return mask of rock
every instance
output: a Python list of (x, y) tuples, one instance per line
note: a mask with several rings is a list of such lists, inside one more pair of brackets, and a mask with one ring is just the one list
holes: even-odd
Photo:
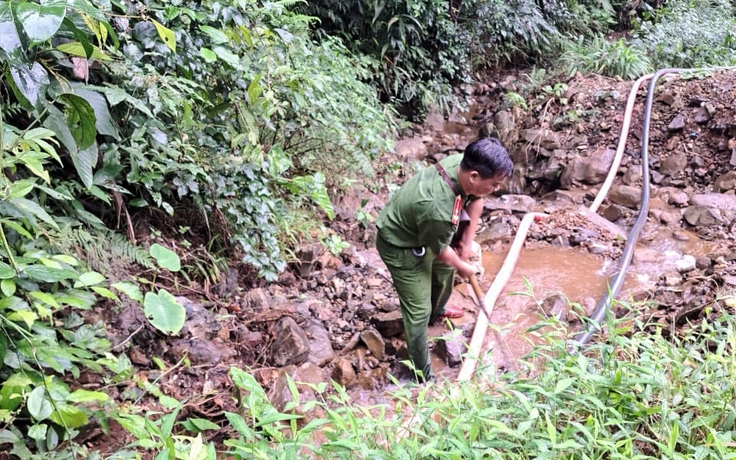
[(612, 222), (616, 221), (623, 217), (624, 214), (621, 207), (617, 205), (612, 204), (601, 208), (600, 213), (603, 217)]
[(683, 150), (674, 154), (663, 160), (659, 169), (660, 173), (666, 176), (676, 177), (682, 174), (687, 165), (687, 155)]
[(541, 307), (545, 313), (551, 317), (555, 317), (562, 322), (567, 322), (570, 308), (567, 298), (561, 294), (555, 294), (546, 298), (542, 303)]
[(633, 255), (632, 260), (633, 264), (653, 263), (657, 261), (660, 257), (659, 252), (649, 248), (637, 247)]
[(395, 311), (383, 312), (378, 313), (371, 318), (371, 322), (383, 337), (391, 337), (397, 335), (403, 331), (403, 322), (400, 310), (393, 310)]
[(679, 273), (686, 273), (691, 271), (696, 268), (696, 259), (691, 255), (685, 255), (680, 259), (675, 262), (677, 269)]
[(128, 357), (132, 363), (141, 366), (147, 366), (150, 364), (150, 360), (145, 354), (144, 352), (137, 347), (131, 347), (128, 351)]
[(527, 195), (513, 195), (509, 194), (496, 198), (486, 198), (484, 204), (484, 210), (505, 210), (513, 212), (527, 213), (531, 211), (536, 204), (536, 200), (532, 197)]
[(722, 193), (731, 190), (736, 190), (736, 171), (729, 171), (715, 179), (713, 183), (713, 191), (716, 193)]
[(696, 257), (696, 268), (702, 270), (703, 270), (707, 269), (711, 267), (713, 262), (709, 257), (705, 256), (700, 256)]
[(178, 296), (174, 299), (185, 308), (186, 314), (186, 319), (181, 333), (184, 337), (187, 333), (190, 337), (205, 340), (210, 340), (217, 336), (221, 326), (219, 322), (216, 318), (213, 313), (208, 310), (201, 304), (194, 302), (187, 298)]
[(641, 189), (637, 187), (622, 185), (612, 187), (608, 195), (608, 199), (613, 203), (632, 209), (637, 209), (641, 201)]
[(171, 360), (178, 361), (186, 355), (192, 365), (214, 365), (220, 362), (223, 358), (230, 357), (232, 353), (227, 346), (222, 344), (219, 346), (212, 341), (194, 338), (192, 339), (178, 341), (173, 344), (166, 354)]
[(433, 352), (450, 367), (458, 367), (462, 362), (462, 356), (466, 351), (466, 346), (462, 339), (460, 331), (456, 330), (439, 338), (436, 343)]
[(476, 239), (481, 245), (491, 245), (497, 241), (501, 241), (505, 242), (511, 240), (513, 233), (513, 228), (506, 222), (494, 222), (480, 232)]
[(586, 183), (591, 185), (595, 185), (604, 182), (612, 164), (615, 154), (615, 150), (604, 148), (596, 150), (590, 157), (578, 157), (572, 160), (564, 169), (560, 179), (561, 188), (568, 189), (572, 187), (574, 183)]
[(678, 114), (670, 123), (666, 128), (670, 131), (675, 131), (682, 130), (685, 126), (685, 120), (683, 115), (682, 114)]
[(310, 343), (306, 334), (291, 317), (285, 316), (278, 321), (274, 329), (274, 341), (271, 347), (270, 354), (270, 360), (273, 365), (282, 367), (293, 364), (298, 365), (302, 363), (308, 358), (310, 351)]
[(367, 329), (361, 332), (360, 337), (363, 342), (374, 357), (379, 360), (384, 360), (385, 356), (385, 344), (383, 339), (380, 333), (373, 329)]
[(212, 293), (221, 297), (229, 297), (238, 293), (239, 285), (239, 272), (231, 267), (228, 267), (224, 275), (220, 277), (217, 283), (212, 288)]
[(309, 345), (310, 349), (307, 361), (321, 367), (333, 360), (335, 356), (328, 332), (321, 323), (315, 320), (309, 320), (303, 329), (309, 339)]
[(269, 306), (270, 302), (268, 294), (261, 288), (256, 288), (248, 291), (244, 294), (243, 299), (243, 303), (246, 308), (254, 310), (259, 311), (263, 310)]
[(425, 126), (430, 129), (436, 132), (443, 132), (446, 122), (444, 116), (435, 108), (433, 108), (428, 111), (425, 121)]
[(339, 358), (335, 361), (331, 376), (331, 378), (337, 383), (347, 388), (353, 387), (356, 382), (356, 374), (351, 361), (346, 358)]
[(683, 280), (681, 275), (677, 273), (669, 273), (664, 275), (663, 276), (664, 284), (669, 287), (672, 287), (681, 285)]
[(580, 207), (576, 212), (587, 219), (592, 225), (609, 233), (615, 237), (625, 240), (627, 236), (624, 230), (598, 214), (591, 212), (587, 207)]
[(693, 206), (698, 206), (722, 210), (729, 211), (736, 211), (736, 195), (722, 194), (696, 194), (691, 197), (691, 202)]
[(663, 103), (671, 107), (674, 103), (676, 98), (675, 97), (671, 92), (670, 90), (666, 90), (657, 96), (655, 100)]
[(560, 149), (562, 145), (559, 140), (559, 134), (548, 129), (527, 129), (522, 131), (522, 138), (529, 144), (539, 146), (545, 149), (550, 150)]
[(415, 137), (398, 140), (395, 144), (395, 151), (397, 156), (406, 162), (414, 160), (423, 159), (428, 155), (428, 149), (422, 138)]
[(519, 135), (515, 123), (515, 119), (512, 113), (506, 110), (502, 110), (494, 115), (494, 126), (497, 133), (497, 136), (503, 145), (507, 146), (514, 145), (518, 140)]
[(311, 275), (312, 271), (316, 270), (316, 266), (325, 252), (325, 246), (320, 243), (313, 243), (302, 246), (298, 249), (296, 255), (298, 260), (297, 265), (298, 265), (299, 275), (303, 278), (307, 278)]
[(660, 213), (659, 218), (660, 222), (666, 225), (679, 225), (681, 218), (681, 213), (676, 210), (665, 210)]
[(714, 212), (715, 210), (702, 206), (689, 206), (683, 214), (683, 217), (688, 224), (695, 227), (708, 227), (716, 224), (720, 220), (720, 216)]
[(694, 117), (694, 119), (695, 123), (699, 124), (703, 124), (709, 121), (711, 117), (709, 116), (708, 112), (705, 107), (700, 107), (702, 108), (699, 108)]
[[(268, 395), (270, 403), (280, 412), (294, 413), (304, 417), (303, 422), (323, 416), (324, 409), (312, 403), (316, 398), (316, 393), (309, 384), (316, 384), (323, 380), (315, 382), (317, 375), (321, 374), (321, 369), (310, 363), (306, 363), (298, 368), (290, 366), (279, 370), (275, 378)], [(292, 392), (292, 388), (296, 388), (297, 394), (296, 399)]]

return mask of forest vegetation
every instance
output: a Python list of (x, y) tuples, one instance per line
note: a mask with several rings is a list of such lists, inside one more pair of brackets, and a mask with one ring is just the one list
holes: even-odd
[[(11, 459), (100, 458), (104, 455), (74, 440), (91, 422), (105, 431), (114, 418), (137, 441), (109, 458), (215, 459), (226, 452), (233, 458), (732, 458), (735, 415), (732, 407), (736, 362), (713, 353), (713, 347), (734, 353), (734, 317), (725, 314), (678, 339), (624, 334), (612, 319), (609, 338), (583, 357), (540, 348), (548, 364), (534, 380), (510, 380), (504, 390), (491, 394), (472, 386), (459, 396), (420, 394), (418, 402), (399, 390), (397, 413), (351, 406), (342, 388), (324, 402), (324, 416), (302, 425), (295, 414), (277, 412), (249, 373), (232, 368), (242, 413), (227, 413), (227, 429), (203, 419), (180, 419), (181, 402), (160, 396), (163, 413), (110, 400), (103, 388), (87, 389), (72, 385), (82, 372), (100, 372), (109, 384), (133, 378), (131, 362), (106, 339), (104, 324), (86, 324), (84, 314), (99, 302), (137, 304), (161, 333), (179, 332), (185, 313), (172, 294), (191, 281), (215, 285), (230, 264), (238, 265), (253, 285), (275, 281), (303, 241), (318, 240), (338, 251), (346, 243), (328, 226), (335, 213), (331, 198), (358, 184), (378, 190), (377, 169), (391, 167), (380, 161), (408, 123), (421, 121), (431, 108), (444, 112), (466, 104), (464, 87), (500, 71), (526, 68), (530, 92), (579, 72), (633, 79), (659, 68), (736, 65), (736, 10), (729, 0), (384, 0), (296, 0), (56, 1), (0, 0), (0, 437)], [(405, 408), (420, 422), (415, 430), (398, 431)], [(527, 93), (507, 95), (507, 104), (523, 106)], [(206, 435), (215, 428), (224, 432), (216, 441)], [(157, 396), (155, 383), (142, 389)]]

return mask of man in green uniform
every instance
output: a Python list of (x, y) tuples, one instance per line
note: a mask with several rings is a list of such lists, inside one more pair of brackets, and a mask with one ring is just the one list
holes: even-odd
[[(452, 155), (435, 165), (422, 170), (403, 185), (390, 200), (377, 219), (378, 235), (376, 248), (389, 270), (399, 299), (410, 358), (418, 374), (418, 380), (428, 380), (433, 377), (427, 341), (428, 324), (442, 317), (460, 317), (464, 311), (446, 307), (453, 289), (455, 270), (465, 279), (475, 274), (476, 266), (467, 262), (483, 208), (483, 197), (497, 190), (505, 179), (513, 174), (513, 164), (505, 148), (494, 138), (481, 138), (468, 145), (463, 155)], [(467, 212), (469, 223), (467, 229), (456, 244), (451, 245), (463, 210)]]

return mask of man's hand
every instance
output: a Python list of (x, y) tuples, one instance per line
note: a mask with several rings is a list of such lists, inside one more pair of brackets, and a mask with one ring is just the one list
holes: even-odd
[(456, 266), (458, 274), (462, 277), (468, 279), (472, 276), (478, 274), (478, 269), (476, 265), (462, 261)]

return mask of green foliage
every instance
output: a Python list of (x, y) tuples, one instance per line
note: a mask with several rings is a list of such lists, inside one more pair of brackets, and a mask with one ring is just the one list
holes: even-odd
[(734, 6), (727, 0), (676, 0), (668, 3), (642, 23), (634, 35), (633, 44), (651, 57), (656, 68), (677, 67), (723, 66), (736, 64), (736, 33), (734, 29), (736, 22)]
[[(722, 310), (715, 320), (707, 320), (671, 341), (657, 333), (640, 331), (655, 326), (638, 323), (639, 332), (633, 332), (610, 320), (611, 336), (580, 353), (569, 353), (564, 340), (560, 340), (560, 326), (553, 318), (529, 329), (529, 333), (547, 344), (537, 346), (521, 365), (520, 372), (495, 376), (491, 369), (480, 369), (478, 378), (499, 379), (491, 388), (475, 381), (457, 385), (400, 386), (392, 395), (392, 405), (354, 406), (344, 389), (337, 385), (331, 397), (321, 388), (313, 388), (326, 400), (301, 402), (293, 382), (289, 384), (295, 399), (283, 413), (276, 410), (254, 378), (240, 369), (231, 369), (231, 377), (239, 392), (239, 413), (225, 413), (232, 431), (225, 443), (234, 458), (289, 458), (308, 454), (316, 458), (486, 458), (509, 459), (555, 458), (581, 459), (600, 458), (620, 459), (645, 458), (727, 458), (736, 416), (734, 408), (736, 364), (730, 353), (736, 344), (736, 317)], [(298, 408), (301, 414), (317, 406), (323, 408), (325, 416), (305, 421), (291, 411)]]
[(609, 76), (616, 76), (626, 79), (633, 80), (652, 71), (652, 64), (646, 51), (626, 43), (622, 38), (612, 42), (603, 37), (599, 36), (589, 40), (584, 40), (581, 36), (577, 42), (570, 42), (559, 59), (562, 65), (566, 67), (568, 74), (572, 76), (577, 72), (584, 74), (594, 73)]

